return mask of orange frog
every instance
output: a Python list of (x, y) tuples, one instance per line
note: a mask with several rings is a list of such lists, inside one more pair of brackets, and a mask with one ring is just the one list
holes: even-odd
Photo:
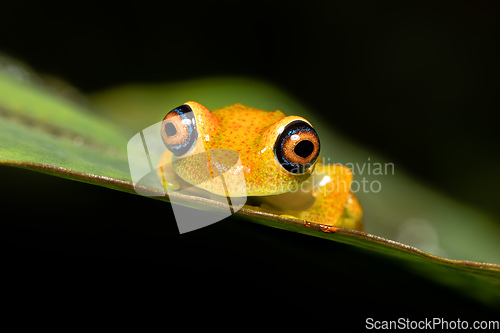
[[(174, 190), (193, 185), (212, 195), (227, 195), (228, 188), (232, 196), (247, 196), (247, 204), (259, 210), (321, 224), (325, 226), (342, 227), (363, 231), (362, 210), (356, 196), (349, 190), (353, 175), (349, 168), (339, 165), (326, 165), (319, 163), (320, 143), (319, 136), (307, 120), (298, 116), (286, 116), (280, 111), (269, 112), (253, 108), (240, 104), (231, 105), (211, 112), (201, 104), (190, 101), (170, 111), (165, 117), (161, 126), (161, 135), (167, 149), (164, 153), (159, 164), (159, 174), (165, 187), (170, 190)], [(210, 173), (214, 177), (213, 170), (209, 167), (211, 152), (225, 150), (236, 152), (241, 162), (237, 168), (231, 168), (230, 173), (244, 175), (244, 186), (233, 186), (230, 182), (221, 187), (211, 187), (211, 183), (200, 181)], [(196, 156), (200, 156), (205, 162), (193, 162)], [(200, 167), (204, 163), (205, 169)]]

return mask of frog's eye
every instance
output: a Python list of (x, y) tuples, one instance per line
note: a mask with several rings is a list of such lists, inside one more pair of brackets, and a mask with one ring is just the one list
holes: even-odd
[(319, 138), (315, 130), (306, 122), (302, 120), (295, 120), (286, 125), (283, 130), (279, 135), (274, 146), (274, 153), (279, 163), (288, 171), (297, 174), (304, 173), (316, 160), (319, 155), (320, 147), (320, 143)]
[(185, 104), (170, 111), (163, 120), (161, 126), (161, 133), (162, 139), (166, 147), (170, 151), (176, 156), (180, 156), (186, 154), (194, 145), (198, 136), (194, 112), (189, 105)]

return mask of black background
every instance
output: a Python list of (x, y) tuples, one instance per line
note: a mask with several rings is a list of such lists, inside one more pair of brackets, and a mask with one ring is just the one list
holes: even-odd
[[(333, 130), (385, 157), (423, 182), (496, 216), (500, 216), (496, 192), (500, 179), (497, 171), (499, 140), (495, 113), (498, 109), (498, 5), (492, 1), (361, 1), (253, 2), (208, 1), (164, 4), (158, 7), (140, 3), (112, 7), (75, 2), (64, 6), (5, 4), (0, 25), (0, 50), (29, 64), (38, 71), (63, 78), (86, 93), (129, 82), (165, 82), (216, 75), (236, 75), (251, 76), (274, 83), (317, 112), (321, 112)], [(10, 271), (20, 270), (28, 286), (44, 274), (52, 287), (62, 285), (102, 297), (101, 287), (125, 298), (133, 292), (165, 305), (187, 301), (189, 311), (198, 306), (198, 314), (216, 299), (237, 307), (257, 302), (263, 306), (262, 315), (283, 307), (305, 320), (336, 321), (335, 311), (354, 315), (357, 327), (372, 312), (396, 313), (407, 310), (417, 315), (433, 313), (458, 313), (466, 307), (460, 297), (402, 272), (379, 272), (375, 263), (361, 263), (355, 249), (252, 225), (221, 223), (179, 238), (173, 225), (151, 224), (143, 216), (133, 220), (123, 207), (138, 207), (137, 211), (159, 211), (152, 220), (161, 221), (165, 205), (155, 201), (40, 175), (4, 168), (1, 174), (24, 179), (22, 184), (13, 185), (4, 203), (18, 212), (21, 220), (7, 225), (2, 237), (9, 239), (13, 253)], [(320, 259), (311, 263), (309, 257), (325, 249), (342, 252), (338, 268), (324, 268)], [(31, 184), (49, 182), (54, 193), (37, 192)], [(427, 311), (415, 305), (434, 297)], [(173, 297), (174, 290), (185, 292), (185, 296)], [(47, 216), (52, 220), (51, 227), (45, 227)], [(165, 257), (165, 242), (172, 256)], [(33, 290), (43, 290), (43, 286), (35, 283)], [(262, 233), (272, 238), (262, 243)], [(411, 304), (400, 305), (399, 300), (409, 300)], [(474, 304), (475, 314), (483, 310)], [(26, 201), (26, 190), (33, 195)], [(365, 272), (359, 265), (369, 265)]]

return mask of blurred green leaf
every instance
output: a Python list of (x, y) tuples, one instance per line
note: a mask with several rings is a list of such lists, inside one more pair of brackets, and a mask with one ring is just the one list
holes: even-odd
[[(127, 142), (136, 133), (162, 119), (166, 112), (188, 100), (196, 100), (211, 109), (235, 103), (242, 103), (266, 110), (280, 109), (289, 114), (300, 114), (312, 122), (322, 139), (323, 157), (332, 157), (328, 162), (357, 163), (388, 163), (384, 158), (368, 152), (345, 141), (331, 129), (322, 127), (320, 114), (306, 108), (283, 92), (263, 82), (238, 78), (213, 78), (165, 85), (121, 87), (92, 96), (92, 100), (101, 110), (100, 114), (86, 106), (62, 97), (22, 68), (12, 64), (0, 63), (0, 164), (26, 168), (133, 193), (126, 152)], [(344, 243), (391, 258), (420, 276), (454, 288), (461, 293), (495, 307), (500, 307), (500, 265), (445, 259), (391, 240), (405, 235), (404, 225), (424, 227), (423, 239), (433, 241), (425, 250), (439, 254), (443, 253), (450, 258), (486, 261), (500, 263), (499, 228), (486, 216), (440, 195), (410, 179), (396, 166), (395, 174), (383, 175), (366, 174), (355, 170), (355, 177), (365, 177), (368, 184), (377, 181), (383, 186), (379, 191), (358, 192), (366, 214), (366, 233), (342, 229), (332, 234), (317, 224), (304, 225), (303, 221), (285, 218), (255, 210), (247, 206), (234, 216), (256, 223)], [(210, 200), (196, 197), (179, 197), (185, 205), (214, 205)], [(167, 201), (167, 197), (156, 197)]]
[(66, 99), (62, 98), (48, 87), (36, 83), (23, 72), (23, 68), (4, 65), (0, 74), (0, 158), (3, 163), (31, 165), (46, 169), (63, 168), (68, 172), (77, 172), (83, 174), (96, 175), (124, 180), (128, 180), (128, 171), (126, 151), (126, 144), (127, 138), (122, 131), (111, 123), (105, 121), (84, 107)]

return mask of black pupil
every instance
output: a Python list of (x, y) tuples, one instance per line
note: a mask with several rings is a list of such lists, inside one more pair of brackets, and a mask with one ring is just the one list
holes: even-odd
[(172, 123), (167, 123), (165, 126), (165, 132), (167, 135), (168, 136), (174, 136), (177, 132), (176, 128), (175, 127)]
[(311, 141), (305, 140), (303, 140), (296, 145), (294, 149), (295, 154), (303, 158), (305, 158), (311, 155), (314, 150), (314, 145)]

